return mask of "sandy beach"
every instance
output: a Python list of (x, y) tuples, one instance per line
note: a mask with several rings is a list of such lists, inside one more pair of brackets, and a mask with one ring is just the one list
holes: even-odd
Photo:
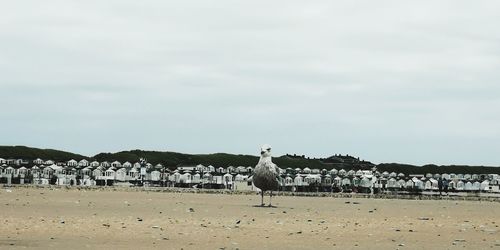
[(464, 249), (500, 249), (500, 202), (435, 200), (388, 200), (380, 199), (278, 196), (273, 198), (274, 208), (253, 207), (261, 201), (258, 195), (199, 194), (96, 190), (18, 188), (2, 188), (0, 192), (0, 249), (23, 249), (27, 248), (48, 249), (261, 249)]

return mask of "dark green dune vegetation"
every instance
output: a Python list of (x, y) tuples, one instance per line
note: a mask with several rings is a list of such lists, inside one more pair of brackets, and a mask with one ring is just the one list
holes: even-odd
[(16, 159), (33, 160), (38, 158), (46, 160), (50, 159), (54, 161), (67, 161), (71, 159), (89, 159), (89, 157), (78, 154), (58, 150), (50, 149), (42, 149), (23, 146), (0, 146), (0, 158), (8, 159), (13, 158), (11, 159)]
[[(90, 160), (105, 161), (136, 162), (140, 158), (146, 158), (150, 163), (155, 164), (161, 163), (169, 168), (173, 169), (179, 166), (203, 164), (204, 165), (212, 165), (216, 167), (241, 166), (255, 166), (258, 160), (258, 156), (246, 155), (239, 155), (222, 153), (206, 154), (188, 154), (172, 152), (133, 150), (113, 153), (100, 153), (91, 157), (64, 151), (49, 149), (42, 149), (23, 146), (0, 146), (0, 158), (9, 159), (18, 159), (33, 160), (37, 158), (45, 159), (50, 159), (56, 161), (67, 161), (71, 159), (79, 160), (84, 159)], [(273, 161), (282, 168), (310, 168), (329, 169), (336, 168), (337, 170), (344, 169), (348, 170), (369, 169), (376, 167), (380, 172), (384, 171), (408, 174), (443, 173), (460, 173), (465, 174), (470, 173), (491, 174), (493, 173), (500, 174), (500, 167), (480, 166), (454, 165), (439, 166), (430, 164), (430, 165), (419, 166), (397, 163), (382, 163), (377, 165), (349, 155), (336, 155), (326, 158), (309, 158), (304, 156), (287, 154), (279, 157), (274, 157)]]

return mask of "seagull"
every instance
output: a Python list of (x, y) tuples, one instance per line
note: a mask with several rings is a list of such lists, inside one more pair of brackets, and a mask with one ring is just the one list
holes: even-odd
[(264, 206), (264, 195), (265, 191), (270, 191), (270, 198), (269, 207), (272, 207), (271, 203), (272, 191), (278, 190), (279, 186), (279, 170), (276, 164), (273, 163), (271, 159), (271, 146), (267, 145), (263, 145), (261, 148), (261, 156), (259, 161), (255, 168), (254, 173), (252, 179), (254, 185), (261, 190), (261, 206)]

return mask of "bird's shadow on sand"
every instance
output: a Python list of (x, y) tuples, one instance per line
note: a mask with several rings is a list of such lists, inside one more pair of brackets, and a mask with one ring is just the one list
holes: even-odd
[(262, 208), (278, 208), (276, 206), (272, 206), (264, 205), (265, 206), (259, 205), (254, 205), (251, 207)]

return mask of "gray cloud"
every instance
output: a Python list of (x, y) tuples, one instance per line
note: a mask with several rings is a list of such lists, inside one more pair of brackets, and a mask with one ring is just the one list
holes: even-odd
[(302, 153), (314, 156), (325, 156), (335, 153), (351, 153), (376, 162), (397, 161), (418, 164), (475, 164), (500, 165), (497, 149), (500, 145), (500, 95), (500, 32), (496, 26), (500, 21), (497, 11), (499, 4), (494, 1), (422, 1), (418, 2), (370, 1), (317, 1), (309, 4), (299, 1), (248, 2), (220, 1), (216, 3), (203, 1), (105, 1), (17, 1), (0, 4), (0, 113), (2, 118), (1, 143), (59, 148), (87, 154), (137, 148), (203, 153), (214, 152), (255, 153), (261, 143), (271, 143), (277, 154)]

